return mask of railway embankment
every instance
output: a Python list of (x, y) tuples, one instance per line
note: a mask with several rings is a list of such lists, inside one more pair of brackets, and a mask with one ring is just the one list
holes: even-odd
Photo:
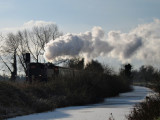
[(100, 102), (103, 101), (104, 98), (118, 95), (120, 93), (125, 92), (131, 90), (130, 83), (124, 76), (101, 74), (96, 73), (91, 75), (89, 74), (83, 74), (82, 76), (74, 77), (70, 77), (70, 76), (62, 78), (55, 78), (54, 80), (47, 82), (31, 83), (33, 84), (24, 83), (20, 83), (1, 81), (0, 84), (0, 119), (3, 119), (17, 116), (41, 112), (50, 111), (54, 110), (56, 108), (63, 107), (67, 106), (82, 105)]

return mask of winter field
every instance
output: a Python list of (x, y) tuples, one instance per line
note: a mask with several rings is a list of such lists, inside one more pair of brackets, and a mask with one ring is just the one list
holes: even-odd
[(125, 117), (131, 110), (136, 103), (143, 101), (145, 97), (154, 92), (149, 89), (148, 88), (135, 86), (133, 91), (131, 92), (120, 94), (119, 96), (105, 99), (106, 100), (102, 103), (84, 106), (67, 107), (63, 108), (59, 108), (53, 111), (38, 114), (34, 114), (10, 119), (7, 120), (108, 120), (111, 115), (112, 114), (115, 119), (118, 120), (123, 120), (127, 119)]

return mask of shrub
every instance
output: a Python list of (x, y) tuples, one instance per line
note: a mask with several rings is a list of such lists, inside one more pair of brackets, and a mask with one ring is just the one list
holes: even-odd
[(128, 79), (123, 79), (123, 78), (116, 75), (110, 75), (102, 73), (98, 73), (82, 72), (81, 74), (77, 75), (74, 77), (69, 76), (61, 77), (56, 77), (55, 79), (51, 80), (48, 82), (42, 82), (30, 84), (24, 83), (1, 82), (0, 83), (0, 114), (1, 118), (13, 117), (14, 116), (28, 114), (36, 112), (42, 112), (52, 110), (55, 108), (60, 107), (75, 105), (81, 105), (93, 103), (102, 101), (104, 97), (109, 97), (117, 95), (121, 92), (127, 91), (130, 88), (128, 82), (125, 81)]
[(160, 96), (156, 95), (156, 96), (147, 97), (145, 101), (135, 106), (131, 113), (128, 117), (128, 120), (153, 120), (159, 117), (157, 116), (160, 116), (160, 108), (159, 110), (160, 106)]

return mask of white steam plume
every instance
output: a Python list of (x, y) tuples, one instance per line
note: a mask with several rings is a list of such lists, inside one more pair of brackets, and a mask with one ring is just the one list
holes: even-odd
[(112, 31), (108, 33), (108, 40), (109, 40), (111, 44), (110, 45), (114, 46), (114, 48), (111, 52), (111, 57), (117, 58), (123, 62), (130, 60), (130, 62), (133, 58), (135, 59), (142, 60), (145, 64), (149, 64), (153, 65), (155, 64), (159, 64), (160, 58), (160, 21), (159, 19), (155, 19), (153, 22), (146, 24), (139, 25), (139, 26), (132, 30), (128, 33), (123, 33), (115, 31)]
[(91, 32), (82, 33), (78, 34), (67, 34), (58, 38), (54, 40), (52, 40), (48, 43), (46, 44), (45, 49), (45, 55), (44, 53), (45, 58), (49, 61), (52, 61), (57, 60), (63, 58), (70, 58), (79, 56), (84, 57), (86, 61), (84, 62), (87, 62), (96, 57), (103, 55), (105, 55), (111, 51), (114, 48), (110, 46), (105, 38), (104, 31), (99, 27), (94, 27)]
[(112, 31), (108, 32), (107, 37), (105, 37), (105, 34), (101, 27), (94, 27), (91, 32), (87, 32), (82, 34), (67, 34), (58, 38), (54, 41), (52, 40), (48, 43), (46, 44), (45, 48), (45, 52), (44, 56), (48, 61), (57, 60), (60, 58), (70, 58), (74, 57), (79, 56), (86, 58), (86, 62), (99, 56), (103, 56), (105, 55), (109, 57), (116, 58), (123, 62), (130, 61), (133, 59), (136, 59), (141, 60), (146, 63), (153, 64), (159, 64), (160, 58), (160, 20), (156, 18), (153, 22), (146, 24), (140, 25), (134, 29), (127, 33), (122, 33), (119, 31)]
[(114, 47), (115, 48), (111, 51), (110, 56), (114, 58), (117, 58), (123, 62), (130, 61), (132, 57), (136, 54), (138, 50), (142, 47), (143, 43), (142, 39), (143, 39), (142, 37), (135, 35), (137, 34), (126, 33), (122, 33), (118, 31), (112, 31), (108, 33), (108, 40), (110, 41), (110, 45)]

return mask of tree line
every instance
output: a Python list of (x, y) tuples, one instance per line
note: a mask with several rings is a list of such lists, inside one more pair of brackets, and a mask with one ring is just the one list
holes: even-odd
[(147, 84), (148, 83), (156, 83), (160, 82), (160, 71), (156, 68), (152, 67), (154, 66), (148, 65), (142, 65), (138, 70), (134, 70), (133, 73), (133, 78), (134, 82), (141, 82), (142, 84), (142, 82)]

